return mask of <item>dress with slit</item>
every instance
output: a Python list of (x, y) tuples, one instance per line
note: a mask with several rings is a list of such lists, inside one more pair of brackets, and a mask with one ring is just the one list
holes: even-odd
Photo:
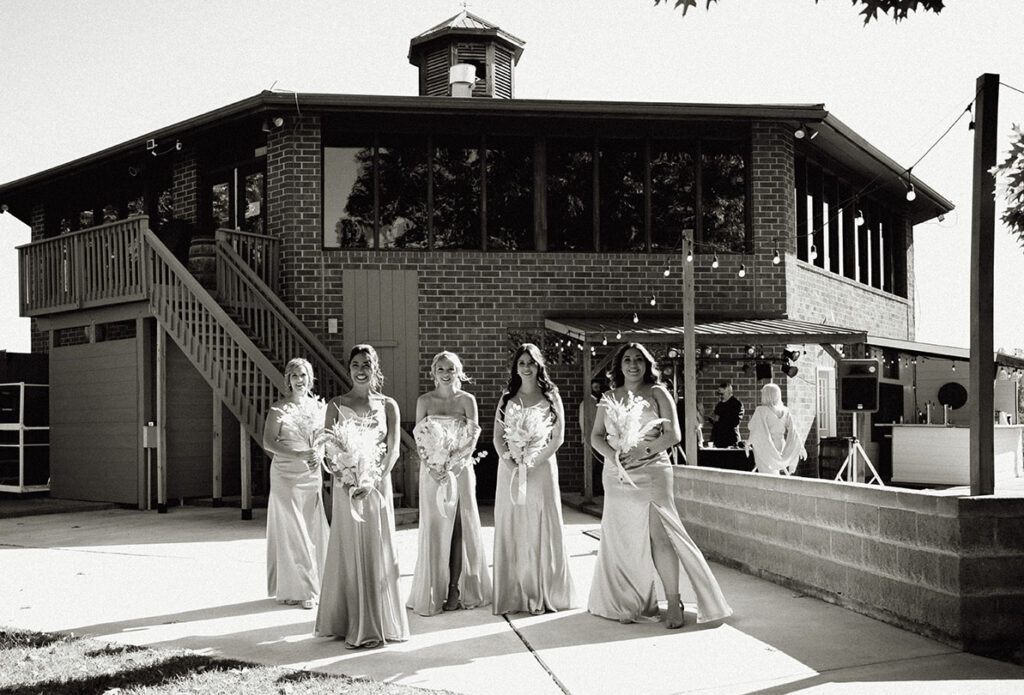
[[(615, 466), (607, 464), (602, 478), (605, 491), (599, 551), (588, 603), (588, 611), (595, 615), (624, 622), (651, 622), (659, 620), (658, 591), (661, 583), (654, 564), (650, 540), (649, 516), (655, 513), (662, 524), (682, 568), (678, 591), (684, 600), (696, 601), (698, 623), (722, 619), (733, 614), (701, 551), (687, 533), (678, 515), (673, 496), (673, 473), (667, 452), (650, 455), (646, 463), (627, 471), (636, 488), (619, 481)], [(659, 416), (647, 405), (641, 417), (641, 424)], [(661, 435), (661, 427), (655, 426), (644, 437), (644, 441), (652, 441)]]
[[(493, 558), (494, 587), (493, 610), (494, 615), (519, 612), (540, 613), (570, 609), (578, 605), (564, 542), (562, 513), (556, 456), (547, 460), (538, 462), (528, 471), (526, 501), (524, 505), (514, 504), (510, 491), (513, 481), (512, 468), (505, 462), (499, 462), (494, 506), (495, 534)], [(510, 400), (505, 410), (523, 407)], [(547, 401), (529, 407), (549, 407)]]
[[(440, 484), (429, 472), (425, 465), (421, 465), (419, 475), (419, 513), (418, 552), (412, 587), (407, 606), (420, 616), (430, 616), (441, 612), (448, 591), (450, 554), (456, 512), (461, 520), (462, 572), (458, 581), (460, 605), (466, 609), (489, 605), (492, 598), (492, 585), (482, 538), (480, 518), (476, 498), (476, 474), (471, 462), (466, 464), (456, 477), (457, 505), (446, 518), (439, 509), (437, 499)], [(447, 416), (431, 415), (426, 417), (445, 427), (456, 427), (464, 420), (464, 416)]]
[[(395, 531), (394, 510), (390, 475), (385, 475), (375, 489), (362, 500), (362, 523), (355, 520), (348, 492), (334, 477), (332, 488), (332, 516), (326, 564), (324, 569), (320, 601), (314, 631), (315, 636), (335, 636), (353, 647), (368, 646), (394, 641), (406, 641), (409, 635), (408, 620), (399, 592), (399, 569), (393, 541)], [(385, 440), (387, 428), (383, 400), (371, 399), (371, 407), (380, 442)], [(339, 405), (339, 417), (346, 417), (346, 412), (355, 414), (349, 407)]]
[[(318, 599), (328, 542), (328, 527), (323, 504), (320, 466), (311, 469), (306, 460), (296, 456), (274, 454), (270, 468), (270, 485), (267, 510), (267, 595), (281, 601), (299, 602)], [(278, 440), (296, 449), (306, 449), (308, 445), (289, 423), (282, 423)]]

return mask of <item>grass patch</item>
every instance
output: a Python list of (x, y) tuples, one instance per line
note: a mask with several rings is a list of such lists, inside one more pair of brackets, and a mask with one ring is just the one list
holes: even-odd
[(162, 650), (126, 645), (109, 644), (65, 634), (40, 633), (0, 628), (0, 695), (128, 695), (245, 693), (250, 695), (324, 695), (340, 693), (347, 695), (414, 695), (432, 691), (362, 679), (286, 669), (206, 656), (182, 650)]

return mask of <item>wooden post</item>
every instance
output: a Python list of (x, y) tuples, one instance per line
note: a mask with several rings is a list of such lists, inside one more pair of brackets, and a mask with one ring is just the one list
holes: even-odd
[(240, 428), (240, 474), (241, 496), (241, 520), (252, 520), (253, 516), (252, 511), (251, 457), (250, 455), (249, 436), (245, 429), (244, 424)]
[(220, 507), (223, 503), (222, 497), (223, 441), (223, 418), (221, 401), (215, 391), (212, 398), (213, 402), (212, 423), (212, 484), (211, 503), (213, 507)]
[(972, 195), (971, 278), (971, 301), (970, 382), (973, 405), (970, 415), (970, 475), (972, 496), (994, 494), (994, 390), (995, 368), (993, 356), (993, 315), (992, 302), (994, 283), (995, 178), (991, 172), (996, 163), (999, 75), (983, 74), (976, 81), (974, 157)]
[(167, 448), (166, 444), (167, 388), (166, 360), (167, 352), (167, 332), (158, 324), (157, 328), (156, 353), (156, 420), (158, 435), (157, 462), (157, 510), (159, 514), (167, 513)]
[(693, 230), (684, 230), (682, 256), (684, 327), (684, 345), (683, 349), (685, 414), (683, 426), (683, 436), (687, 464), (697, 466), (697, 444), (696, 431), (697, 409), (695, 326), (695, 301), (694, 262), (686, 262), (686, 255), (692, 250)]
[(589, 430), (586, 425), (593, 422), (595, 415), (595, 406), (590, 395), (590, 383), (592, 376), (592, 365), (589, 342), (585, 342), (583, 353), (583, 395), (581, 407), (579, 412), (582, 419), (582, 426), (583, 466), (584, 482), (583, 501), (590, 504), (593, 500), (593, 455), (589, 440)]

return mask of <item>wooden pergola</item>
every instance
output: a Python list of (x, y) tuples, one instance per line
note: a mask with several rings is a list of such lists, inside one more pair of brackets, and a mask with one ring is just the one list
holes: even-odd
[[(753, 344), (819, 344), (837, 361), (843, 358), (834, 345), (864, 344), (868, 338), (865, 331), (779, 317), (765, 318), (741, 318), (705, 317), (687, 322), (685, 315), (673, 312), (640, 315), (634, 324), (632, 315), (584, 313), (574, 312), (545, 317), (545, 327), (582, 344), (582, 373), (583, 393), (588, 393), (592, 376), (606, 367), (614, 355), (612, 350), (595, 364), (590, 349), (594, 345), (630, 343), (684, 345), (680, 352), (683, 361), (685, 392), (684, 441), (687, 460), (696, 462), (697, 448), (695, 429), (696, 420), (695, 365), (696, 345), (731, 346)], [(593, 497), (592, 454), (590, 447), (584, 446), (584, 499), (589, 502)], [(590, 399), (584, 398), (585, 420), (593, 422), (595, 405)]]

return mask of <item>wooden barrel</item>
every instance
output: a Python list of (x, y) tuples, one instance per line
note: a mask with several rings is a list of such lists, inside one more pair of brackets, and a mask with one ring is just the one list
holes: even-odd
[(192, 239), (189, 247), (188, 262), (188, 269), (199, 281), (202, 286), (208, 290), (212, 291), (216, 289), (216, 265), (215, 238), (206, 236), (197, 236)]
[(850, 437), (829, 437), (820, 439), (819, 444), (818, 469), (818, 477), (822, 479), (834, 479), (838, 473), (849, 452), (850, 446)]

